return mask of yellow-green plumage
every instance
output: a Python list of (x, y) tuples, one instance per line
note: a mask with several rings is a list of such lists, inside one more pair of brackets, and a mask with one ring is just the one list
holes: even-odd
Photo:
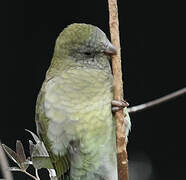
[(44, 142), (51, 158), (51, 160), (57, 173), (58, 179), (83, 180), (117, 180), (116, 154), (115, 137), (115, 128), (111, 108), (111, 102), (113, 99), (113, 79), (109, 63), (109, 57), (103, 53), (108, 50), (110, 44), (103, 32), (95, 26), (83, 24), (74, 24), (69, 26), (61, 33), (56, 42), (54, 56), (38, 97), (36, 109), (36, 120), (38, 133)]

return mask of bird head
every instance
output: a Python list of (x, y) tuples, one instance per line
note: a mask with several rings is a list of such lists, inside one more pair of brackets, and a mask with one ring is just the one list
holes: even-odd
[(99, 61), (105, 61), (105, 59), (109, 59), (108, 57), (114, 54), (116, 54), (116, 49), (107, 38), (105, 34), (102, 30), (95, 26), (88, 24), (82, 24), (74, 23), (65, 28), (60, 34), (56, 41), (55, 49), (54, 54), (56, 56), (60, 59), (72, 59), (77, 62), (84, 64), (93, 64), (99, 63), (97, 64), (103, 63)]

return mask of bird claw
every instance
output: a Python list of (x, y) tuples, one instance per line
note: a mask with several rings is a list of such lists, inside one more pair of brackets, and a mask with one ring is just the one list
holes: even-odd
[(112, 100), (111, 105), (112, 103), (112, 112), (116, 112), (130, 105), (129, 104), (129, 103), (124, 100), (119, 101), (115, 100)]

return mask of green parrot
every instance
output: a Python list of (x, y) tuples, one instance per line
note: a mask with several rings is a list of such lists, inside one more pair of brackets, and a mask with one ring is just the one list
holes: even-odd
[[(112, 111), (112, 101), (116, 109), (124, 104), (121, 102), (113, 101), (113, 77), (109, 61), (111, 55), (116, 53), (116, 49), (107, 38), (103, 31), (95, 26), (87, 24), (79, 24), (75, 23), (70, 25), (62, 31), (56, 41), (53, 58), (38, 96), (36, 107), (36, 122), (38, 134), (44, 143), (48, 152), (58, 180), (117, 180), (117, 169), (115, 135), (115, 124), (114, 115)], [(124, 108), (126, 115), (125, 119), (126, 131), (126, 138), (130, 128), (130, 120), (126, 108)]]

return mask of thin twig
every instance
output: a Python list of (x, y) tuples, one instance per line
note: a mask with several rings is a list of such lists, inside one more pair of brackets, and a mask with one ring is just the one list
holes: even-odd
[(131, 113), (137, 112), (140, 111), (148, 109), (146, 108), (150, 108), (152, 107), (160, 104), (167, 101), (182, 95), (186, 94), (186, 87), (184, 88), (183, 88), (174, 92), (169, 94), (162, 97), (148, 102), (140, 105), (138, 105), (128, 108), (128, 112)]
[[(117, 5), (117, 0), (108, 0), (109, 10), (109, 21), (111, 38), (112, 44), (116, 47), (117, 51), (117, 55), (112, 56), (112, 66), (114, 78), (114, 99), (120, 101), (123, 99), (123, 84), (122, 80), (121, 61), (120, 45), (119, 30), (118, 10)], [(116, 112), (116, 134), (117, 154), (118, 174), (118, 180), (128, 180), (128, 164), (126, 147), (125, 136), (125, 130), (124, 121), (123, 110), (119, 110), (121, 111)]]
[(35, 174), (37, 179), (40, 180), (39, 174), (38, 173), (38, 169), (35, 169)]
[(13, 180), (13, 177), (11, 173), (8, 168), (8, 162), (3, 149), (0, 141), (0, 163), (1, 165), (0, 166), (2, 170), (3, 177), (7, 180)]
[(36, 177), (32, 175), (25, 170), (21, 170), (23, 169), (19, 170), (21, 171), (35, 180), (41, 180)]

